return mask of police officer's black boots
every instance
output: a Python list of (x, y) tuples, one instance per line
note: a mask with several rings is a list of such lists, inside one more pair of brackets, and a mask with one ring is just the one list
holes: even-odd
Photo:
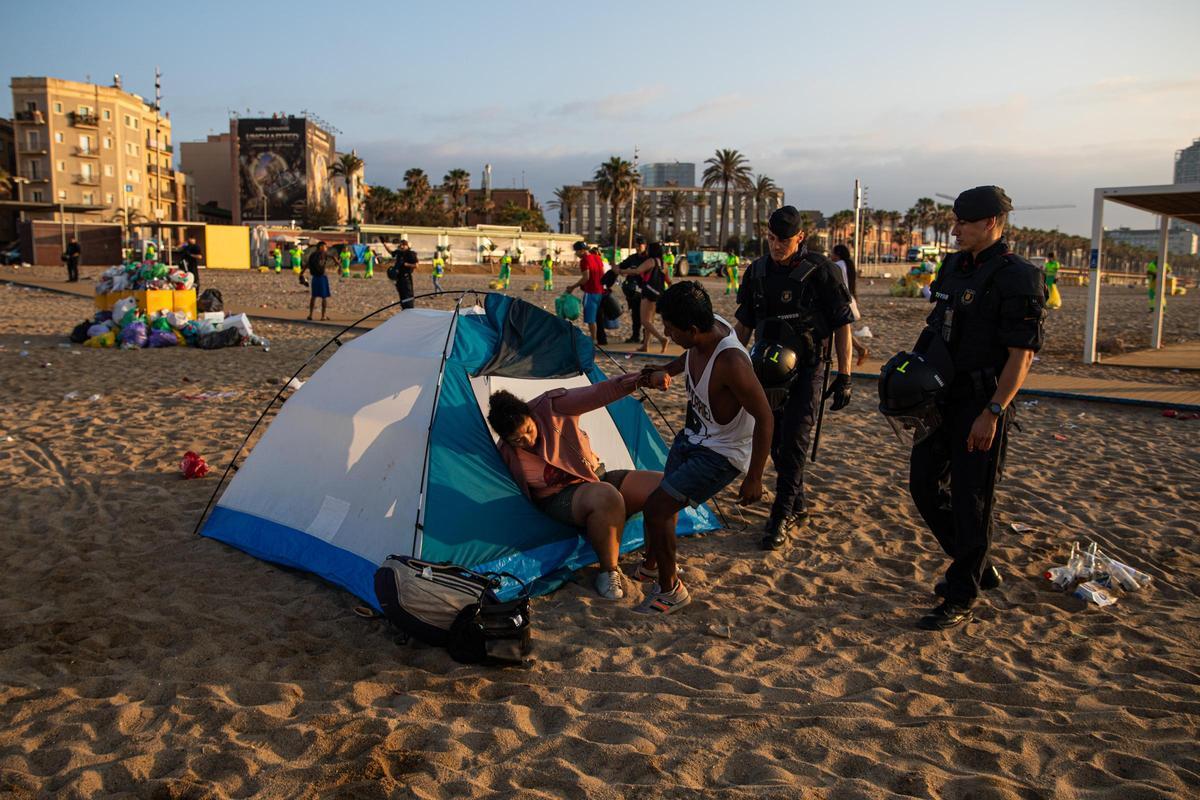
[(777, 550), (785, 544), (788, 538), (794, 531), (805, 515), (801, 514), (776, 515), (773, 511), (765, 527), (763, 536), (760, 542), (762, 549), (768, 551)]
[[(1001, 584), (1003, 579), (1001, 575), (993, 565), (990, 565), (983, 570), (980, 580), (979, 586), (981, 590), (989, 591), (998, 588)], [(945, 579), (937, 581), (934, 587), (934, 594), (945, 599), (947, 583)]]

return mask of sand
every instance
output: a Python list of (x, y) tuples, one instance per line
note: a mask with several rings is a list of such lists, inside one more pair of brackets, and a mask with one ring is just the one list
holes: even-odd
[[(812, 522), (786, 549), (764, 556), (746, 525), (761, 525), (764, 508), (731, 518), (731, 529), (681, 542), (680, 556), (695, 603), (670, 619), (646, 620), (630, 611), (639, 594), (614, 605), (591, 593), (592, 570), (534, 604), (537, 661), (528, 669), (496, 670), (459, 666), (433, 647), (399, 644), (385, 624), (355, 617), (356, 598), (309, 575), (277, 567), (191, 533), (215, 480), (181, 481), (177, 461), (190, 448), (223, 467), (263, 405), (328, 332), (299, 324), (258, 323), (272, 349), (119, 352), (61, 348), (64, 333), (90, 312), (88, 301), (0, 285), (0, 708), (0, 797), (456, 797), (1175, 798), (1200, 793), (1200, 581), (1200, 424), (1165, 419), (1155, 410), (1048, 400), (1024, 406), (1000, 496), (995, 555), (1007, 582), (977, 605), (978, 623), (937, 635), (912, 628), (946, 562), (919, 522), (905, 489), (906, 455), (874, 410), (874, 387), (860, 380), (850, 409), (828, 416), (820, 461), (809, 469)], [(1038, 575), (1075, 541), (1091, 537), (1155, 576), (1153, 588), (1100, 610), (1055, 591)], [(861, 292), (873, 351), (883, 354), (910, 344), (927, 305), (887, 298), (880, 281)], [(286, 277), (205, 273), (238, 307), (306, 306), (306, 296)], [(1083, 289), (1071, 288), (1035, 370), (1078, 371)], [(1105, 334), (1134, 341), (1145, 333), (1144, 293), (1106, 288)], [(344, 318), (395, 296), (387, 282), (333, 281), (333, 311)], [(1195, 337), (1199, 299), (1173, 299), (1167, 340)], [(1196, 383), (1198, 374), (1105, 369), (1103, 376)], [(677, 390), (661, 402), (671, 426), (683, 419)], [(447, 287), (482, 286), (484, 278), (451, 275)], [(187, 398), (207, 391), (239, 394), (206, 402)]]

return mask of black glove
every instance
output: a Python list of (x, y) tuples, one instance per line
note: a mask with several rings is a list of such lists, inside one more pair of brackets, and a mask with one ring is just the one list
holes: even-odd
[(849, 404), (851, 397), (851, 376), (846, 373), (838, 373), (836, 377), (825, 393), (822, 399), (827, 400), (833, 396), (833, 402), (831, 406), (831, 411), (837, 411), (843, 409)]

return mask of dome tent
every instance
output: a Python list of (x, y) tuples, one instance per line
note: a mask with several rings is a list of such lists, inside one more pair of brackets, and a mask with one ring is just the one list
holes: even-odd
[[(576, 327), (528, 303), (498, 294), (487, 294), (484, 307), (456, 312), (409, 308), (341, 347), (286, 403), (234, 477), (204, 525), (201, 533), (269, 561), (313, 572), (374, 605), (373, 571), (391, 553), (515, 575), (540, 594), (559, 586), (572, 571), (597, 559), (577, 528), (561, 525), (540, 512), (520, 491), (496, 449), (496, 438), (484, 418), (490, 393), (502, 388), (528, 400), (551, 388), (583, 386), (606, 379), (593, 360), (593, 345)], [(663, 469), (667, 448), (636, 398), (629, 396), (580, 418), (594, 450), (608, 468)], [(715, 515), (704, 506), (679, 513), (678, 535), (719, 528)], [(640, 514), (625, 525), (620, 551), (636, 550), (644, 544)], [(519, 585), (506, 579), (498, 593), (502, 598), (516, 595)]]

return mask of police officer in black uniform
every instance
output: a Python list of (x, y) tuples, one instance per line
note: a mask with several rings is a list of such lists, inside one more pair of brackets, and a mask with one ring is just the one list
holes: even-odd
[(625, 272), (635, 270), (648, 258), (647, 247), (644, 237), (639, 234), (635, 236), (635, 252), (616, 265), (616, 274), (625, 276), (622, 282), (622, 290), (627, 302), (632, 324), (631, 336), (627, 339), (625, 343), (640, 343), (642, 338), (640, 311), (640, 306), (643, 283), (641, 278)]
[(1043, 340), (1042, 326), (1046, 296), (1043, 273), (1028, 261), (1011, 253), (1002, 236), (1012, 204), (1002, 188), (982, 185), (959, 194), (953, 208), (957, 220), (952, 230), (960, 250), (947, 256), (930, 292), (934, 308), (915, 350), (928, 354), (932, 363), (939, 363), (947, 385), (939, 400), (940, 425), (911, 451), (910, 491), (919, 512), (952, 562), (935, 591), (944, 601), (918, 621), (919, 628), (939, 631), (973, 619), (971, 607), (980, 590), (996, 589), (1002, 579), (989, 558), (994, 488), (1003, 460), (1012, 403)]
[[(761, 543), (764, 550), (781, 548), (793, 528), (807, 515), (803, 483), (803, 471), (819, 406), (825, 398), (833, 397), (832, 410), (842, 410), (850, 401), (851, 325), (853, 319), (848, 292), (835, 265), (826, 258), (806, 249), (799, 211), (790, 205), (772, 212), (768, 224), (769, 253), (755, 260), (748, 269), (737, 294), (736, 333), (744, 345), (755, 337), (752, 359), (774, 411), (775, 421), (771, 455), (777, 475), (775, 498)], [(837, 375), (822, 399), (823, 364), (832, 349), (837, 359)]]

